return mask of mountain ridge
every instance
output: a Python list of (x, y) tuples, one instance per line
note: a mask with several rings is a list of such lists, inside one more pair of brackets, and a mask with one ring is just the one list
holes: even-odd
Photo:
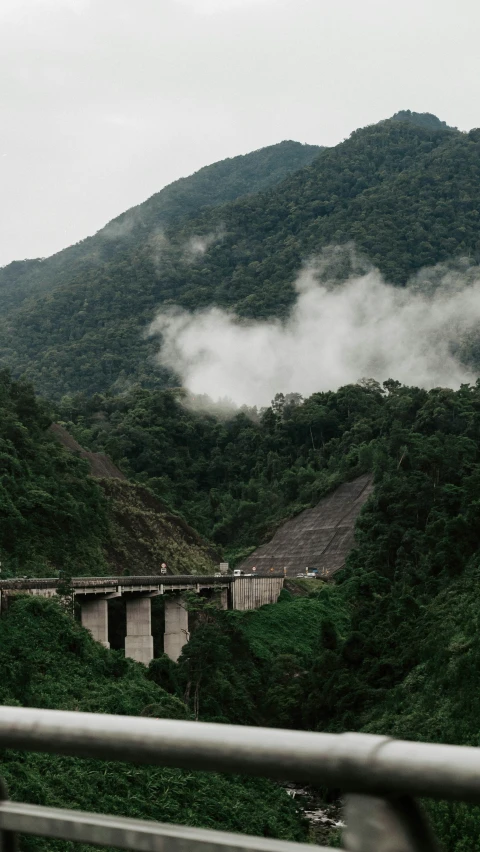
[(47, 292), (61, 275), (65, 261), (87, 266), (110, 261), (124, 250), (127, 242), (140, 238), (151, 229), (165, 227), (171, 222), (197, 214), (210, 206), (232, 200), (242, 194), (259, 191), (273, 183), (281, 181), (286, 175), (314, 157), (322, 150), (322, 146), (314, 146), (286, 140), (279, 143), (205, 166), (190, 175), (172, 182), (142, 202), (121, 213), (92, 235), (47, 257), (13, 261), (0, 269), (0, 309), (14, 305), (38, 288), (40, 292)]
[(409, 110), (400, 110), (387, 120), (391, 120), (409, 122), (425, 128), (436, 130), (457, 130), (458, 128), (450, 126), (435, 115), (427, 112), (420, 113)]
[[(0, 357), (4, 364), (32, 379), (42, 393), (56, 397), (81, 391), (91, 395), (113, 386), (118, 392), (136, 383), (155, 388), (179, 383), (177, 379), (154, 364), (156, 342), (145, 339), (145, 331), (160, 307), (179, 305), (191, 311), (215, 305), (249, 318), (285, 317), (295, 299), (294, 281), (304, 262), (329, 245), (352, 244), (394, 284), (402, 285), (421, 268), (460, 256), (480, 257), (477, 220), (480, 215), (480, 145), (475, 133), (464, 134), (441, 124), (433, 128), (394, 118), (356, 131), (338, 146), (322, 150), (314, 159), (277, 184), (221, 205), (203, 209), (198, 215), (175, 222), (137, 242), (128, 236), (108, 243), (109, 250), (118, 243), (111, 259), (60, 270), (56, 285), (47, 293), (26, 299), (20, 307), (6, 312), (0, 326)], [(348, 263), (334, 275), (349, 275)]]

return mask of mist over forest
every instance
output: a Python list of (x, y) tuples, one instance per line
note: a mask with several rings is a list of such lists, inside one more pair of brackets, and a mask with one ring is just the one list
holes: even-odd
[[(368, 475), (374, 487), (355, 524), (355, 544), (343, 568), (326, 581), (289, 579), (277, 603), (251, 612), (227, 612), (189, 600), (194, 630), (177, 664), (160, 652), (147, 668), (126, 658), (120, 649), (121, 615), (112, 604), (112, 650), (101, 648), (58, 602), (17, 596), (0, 620), (0, 701), (5, 704), (142, 715), (331, 732), (355, 730), (409, 739), (478, 746), (480, 507), (480, 129), (462, 133), (431, 114), (406, 111), (355, 132), (341, 144), (328, 148), (287, 141), (209, 166), (165, 188), (104, 226), (98, 233), (46, 259), (18, 260), (0, 270), (0, 409), (1, 475), (0, 559), (3, 578), (51, 576), (67, 591), (72, 577), (155, 573), (163, 560), (171, 573), (212, 574), (222, 560), (238, 566), (283, 524), (355, 478)], [(162, 770), (115, 768), (74, 760), (4, 752), (0, 766), (14, 798), (143, 817), (302, 841), (310, 835), (299, 807), (273, 782)], [(478, 847), (479, 808), (431, 801), (426, 807), (446, 851), (471, 852)], [(153, 612), (153, 635), (160, 641), (164, 616), (160, 600)], [(56, 850), (50, 841), (30, 838), (25, 850)], [(321, 842), (339, 843), (334, 829)], [(337, 791), (320, 791), (325, 800), (335, 799)]]

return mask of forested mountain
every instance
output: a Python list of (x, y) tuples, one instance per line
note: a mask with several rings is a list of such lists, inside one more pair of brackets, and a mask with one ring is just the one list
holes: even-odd
[(411, 123), (417, 126), (435, 130), (458, 129), (447, 126), (446, 122), (442, 121), (436, 116), (430, 113), (421, 113), (413, 112), (410, 110), (402, 110), (392, 115), (392, 120)]
[(102, 542), (108, 535), (107, 507), (100, 488), (88, 476), (88, 464), (83, 460), (65, 451), (47, 429), (51, 421), (45, 408), (35, 397), (32, 387), (24, 382), (13, 382), (5, 370), (0, 375), (0, 449), (1, 469), (0, 492), (0, 556), (3, 577), (37, 575), (52, 576), (52, 572), (64, 571), (78, 574), (101, 573), (107, 568), (102, 551)]
[[(478, 702), (477, 674), (480, 663), (478, 635), (480, 524), (480, 386), (427, 391), (388, 381), (383, 388), (370, 382), (286, 403), (280, 398), (257, 419), (244, 412), (225, 422), (180, 408), (173, 392), (137, 391), (129, 397), (69, 401), (71, 424), (94, 446), (106, 446), (134, 474), (169, 496), (173, 504), (234, 552), (256, 542), (280, 518), (317, 499), (322, 490), (367, 469), (374, 473), (375, 489), (357, 524), (357, 545), (331, 587), (316, 581), (307, 598), (283, 594), (280, 604), (251, 613), (205, 613), (176, 667), (162, 658), (151, 664), (151, 676), (174, 696), (182, 697), (189, 683), (190, 708), (206, 720), (338, 731), (357, 729), (407, 738), (478, 745)], [(428, 806), (448, 852), (474, 852), (478, 846), (479, 809), (438, 804)]]
[(480, 132), (462, 133), (431, 121), (411, 120), (394, 119), (357, 131), (341, 145), (323, 151), (309, 164), (299, 169), (277, 186), (205, 210), (200, 214), (168, 225), (143, 239), (133, 227), (131, 239), (128, 224), (120, 220), (119, 231), (125, 224), (126, 236), (113, 239), (114, 252), (77, 265), (67, 252), (39, 265), (48, 271), (42, 286), (48, 286), (48, 294), (33, 297), (5, 313), (0, 330), (1, 358), (17, 372), (25, 371), (40, 391), (57, 397), (80, 389), (90, 394), (137, 380), (152, 387), (173, 382), (172, 377), (157, 369), (150, 358), (157, 344), (144, 338), (144, 331), (160, 306), (177, 304), (194, 310), (211, 304), (233, 308), (246, 317), (284, 316), (294, 300), (293, 281), (303, 261), (327, 245), (351, 242), (395, 284), (404, 284), (419, 268), (462, 255), (477, 260), (480, 189)]
[(153, 237), (159, 237), (164, 228), (186, 218), (198, 215), (205, 209), (234, 200), (243, 195), (258, 192), (283, 180), (287, 175), (310, 162), (322, 149), (318, 146), (304, 145), (290, 140), (248, 154), (224, 160), (203, 168), (189, 177), (173, 182), (141, 204), (128, 210), (110, 222), (96, 234), (46, 259), (15, 261), (0, 270), (0, 310), (17, 306), (27, 297), (49, 292), (60, 286), (68, 286), (73, 277), (117, 259), (122, 259), (126, 251)]
[[(307, 598), (283, 593), (281, 603), (251, 613), (220, 613), (192, 602), (197, 628), (177, 665), (161, 656), (150, 665), (149, 676), (159, 688), (157, 693), (134, 665), (98, 648), (49, 601), (18, 601), (0, 622), (2, 671), (15, 671), (15, 677), (1, 677), (1, 700), (52, 706), (137, 713), (154, 704), (159, 715), (197, 712), (200, 719), (337, 731), (359, 729), (405, 737), (478, 745), (478, 613), (480, 446), (480, 386), (425, 391), (388, 381), (382, 388), (371, 381), (300, 401), (279, 399), (257, 419), (243, 412), (224, 422), (180, 407), (173, 392), (136, 391), (131, 397), (70, 400), (70, 424), (94, 447), (106, 446), (128, 471), (166, 495), (190, 517), (196, 516), (210, 534), (238, 550), (253, 541), (273, 523), (337, 482), (368, 469), (374, 473), (375, 490), (357, 525), (357, 545), (333, 588), (318, 583)], [(101, 540), (104, 509), (94, 483), (82, 477), (84, 461), (68, 456), (45, 435), (47, 420), (29, 388), (4, 378), (3, 450), (11, 460), (2, 502), (14, 504), (0, 525), (4, 549), (15, 535), (15, 547), (30, 553), (66, 548), (69, 560), (79, 560)], [(30, 759), (21, 768), (15, 755), (4, 758), (2, 768), (17, 796), (72, 803), (72, 791), (78, 806), (120, 810), (124, 802), (104, 797), (97, 767), (85, 787), (82, 766), (76, 765), (74, 786), (67, 780), (74, 764)], [(480, 822), (478, 808), (432, 805), (430, 809), (448, 852), (475, 852)], [(199, 799), (209, 789), (178, 774), (174, 793), (148, 815), (175, 814), (190, 788)], [(292, 814), (278, 810), (282, 800), (268, 787), (273, 832), (296, 837), (300, 830)], [(228, 825), (228, 804), (217, 816), (207, 815), (215, 825)], [(45, 654), (47, 679), (38, 667), (37, 654)], [(140, 774), (136, 782), (142, 790), (148, 777)], [(140, 803), (129, 813), (148, 814)], [(204, 817), (194, 810), (188, 818), (197, 822)], [(149, 778), (161, 789), (163, 775)], [(225, 797), (236, 796), (235, 788), (225, 787)]]
[[(124, 551), (122, 516), (131, 515), (141, 561), (146, 507), (160, 504), (182, 529), (183, 518), (233, 562), (267, 539), (282, 520), (311, 505), (341, 482), (368, 472), (375, 485), (357, 524), (356, 546), (332, 585), (291, 583), (278, 604), (253, 612), (222, 612), (197, 600), (190, 600), (192, 636), (177, 664), (160, 655), (147, 670), (99, 646), (53, 602), (18, 598), (0, 621), (0, 702), (166, 716), (335, 731), (357, 730), (478, 746), (480, 645), (478, 628), (480, 553), (480, 384), (430, 390), (368, 380), (308, 397), (276, 395), (270, 407), (217, 414), (196, 409), (184, 389), (159, 386), (175, 379), (155, 372), (143, 330), (159, 306), (176, 304), (193, 309), (213, 304), (233, 308), (243, 317), (285, 316), (294, 298), (292, 282), (303, 261), (324, 246), (351, 242), (398, 287), (423, 266), (461, 256), (479, 261), (480, 132), (461, 133), (428, 114), (405, 113), (355, 133), (339, 146), (324, 151), (275, 186), (262, 184), (273, 162), (257, 173), (256, 193), (213, 197), (207, 169), (183, 198), (186, 182), (138, 214), (119, 218), (100, 239), (97, 257), (82, 244), (48, 261), (22, 266), (23, 284), (12, 266), (3, 271), (5, 310), (1, 328), (4, 361), (36, 378), (39, 390), (56, 398), (51, 411), (27, 382), (0, 375), (0, 559), (4, 576), (52, 572), (105, 573)], [(5, 753), (1, 768), (15, 796), (44, 803), (63, 804), (301, 839), (305, 831), (293, 805), (276, 786), (232, 777), (228, 781), (166, 770), (111, 770), (103, 765)], [(479, 844), (480, 808), (429, 803), (428, 807), (447, 852), (475, 852)], [(90, 452), (107, 453), (132, 484), (113, 478), (102, 484), (91, 477), (87, 461), (61, 447), (49, 428), (53, 416)], [(234, 177), (241, 160), (225, 180), (225, 192), (234, 194), (254, 179)], [(154, 635), (161, 633), (161, 602), (157, 598)], [(31, 849), (54, 849), (43, 841), (28, 841)]]

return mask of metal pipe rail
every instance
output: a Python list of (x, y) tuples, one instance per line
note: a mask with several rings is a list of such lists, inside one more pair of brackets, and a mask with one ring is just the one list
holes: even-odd
[(31, 834), (103, 846), (114, 846), (121, 849), (133, 849), (137, 852), (155, 852), (166, 849), (170, 852), (185, 852), (187, 848), (193, 852), (305, 852), (309, 849), (303, 844), (217, 831), (192, 828), (147, 821), (87, 813), (79, 811), (45, 807), (5, 801), (0, 804), (0, 838), (2, 829), (13, 833)]
[[(0, 747), (208, 771), (231, 772), (327, 785), (347, 792), (347, 829), (344, 835), (345, 848), (358, 852), (393, 849), (397, 852), (427, 852), (436, 848), (426, 822), (411, 796), (418, 796), (480, 803), (480, 750), (475, 748), (398, 741), (385, 737), (352, 733), (339, 735), (169, 720), (10, 707), (0, 707)], [(303, 845), (147, 822), (142, 822), (14, 803), (4, 798), (0, 804), (0, 852), (10, 848), (1, 839), (11, 832), (33, 833), (123, 848), (185, 852), (186, 847), (217, 852), (220, 848), (260, 850), (267, 852), (306, 852)]]

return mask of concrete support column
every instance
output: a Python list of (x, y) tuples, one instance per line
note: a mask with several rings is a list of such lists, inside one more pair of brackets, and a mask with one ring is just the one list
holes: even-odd
[(214, 597), (215, 602), (219, 609), (226, 610), (228, 609), (228, 588), (223, 588), (217, 592)]
[(137, 661), (147, 666), (153, 658), (153, 637), (151, 634), (151, 601), (150, 597), (136, 597), (132, 598), (127, 598), (126, 607), (126, 623), (125, 656)]
[(109, 648), (110, 646), (108, 639), (108, 602), (106, 598), (96, 597), (90, 599), (88, 598), (81, 603), (81, 618), (82, 626), (89, 630), (95, 640), (101, 643), (104, 647)]
[(188, 612), (181, 596), (165, 596), (165, 622), (164, 645), (164, 652), (169, 658), (175, 662), (177, 661), (185, 644), (189, 641), (188, 622)]

